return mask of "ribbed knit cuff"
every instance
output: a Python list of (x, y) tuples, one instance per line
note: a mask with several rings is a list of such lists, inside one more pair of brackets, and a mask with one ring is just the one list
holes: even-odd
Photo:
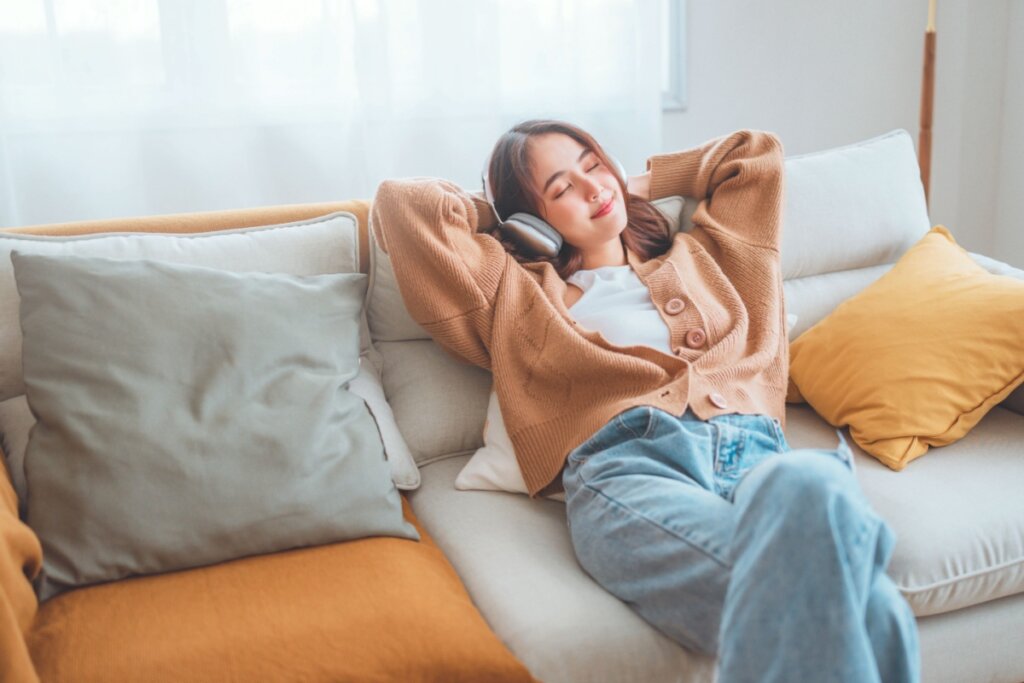
[(650, 188), (650, 199), (654, 200), (669, 196), (678, 195), (689, 197), (704, 198), (697, 196), (698, 175), (704, 151), (703, 147), (677, 152), (652, 156), (647, 161), (647, 170), (651, 171)]

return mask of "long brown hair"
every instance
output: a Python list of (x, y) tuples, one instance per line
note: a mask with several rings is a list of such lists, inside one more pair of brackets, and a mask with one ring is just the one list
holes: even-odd
[[(512, 213), (523, 212), (542, 217), (543, 199), (533, 186), (531, 174), (528, 144), (532, 137), (550, 133), (561, 133), (575, 140), (583, 147), (591, 150), (607, 168), (615, 168), (602, 148), (592, 136), (575, 125), (562, 121), (543, 119), (535, 119), (521, 122), (502, 135), (497, 142), (492, 152), (488, 173), (494, 194), (494, 204), (501, 218), (506, 220)], [(636, 253), (645, 261), (667, 252), (672, 243), (667, 220), (649, 201), (628, 193), (624, 180), (619, 179), (621, 192), (626, 201), (627, 225), (620, 236), (625, 246)], [(540, 256), (525, 249), (495, 226), (490, 232), (519, 263), (549, 262), (564, 280), (583, 267), (583, 257), (579, 249), (565, 241), (557, 257)]]

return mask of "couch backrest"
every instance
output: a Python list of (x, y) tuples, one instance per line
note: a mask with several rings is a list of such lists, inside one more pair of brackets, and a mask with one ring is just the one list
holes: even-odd
[[(783, 222), (782, 259), (787, 313), (799, 316), (790, 337), (804, 331), (848, 298), (881, 276), (913, 244), (931, 228), (912, 139), (904, 129), (895, 131), (853, 145), (786, 158), (786, 199)], [(370, 229), (370, 277), (367, 312), (370, 333), (383, 359), (384, 389), (398, 424), (419, 464), (477, 449), (482, 443), (482, 431), (491, 383), (490, 373), (460, 362), (441, 350), (406, 312), (388, 256), (376, 244)], [(672, 197), (655, 202), (676, 229), (689, 230), (697, 202), (694, 198)]]

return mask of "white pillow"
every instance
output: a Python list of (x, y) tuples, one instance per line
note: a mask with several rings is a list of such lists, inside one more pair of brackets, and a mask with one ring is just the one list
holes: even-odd
[[(478, 490), (501, 491), (516, 493), (527, 493), (527, 489), (502, 417), (496, 392), (491, 391), (483, 435), (484, 445), (476, 451), (460, 472), (455, 481), (455, 488), (459, 490)], [(787, 333), (791, 331), (796, 323), (798, 317), (794, 314), (786, 315)], [(554, 494), (551, 498), (564, 501), (564, 494)]]
[(421, 480), (419, 469), (409, 448), (399, 429), (392, 409), (385, 396), (382, 380), (383, 360), (373, 344), (361, 355), (359, 374), (349, 382), (349, 390), (363, 399), (370, 411), (379, 430), (393, 481), (399, 490), (414, 490), (420, 486)]

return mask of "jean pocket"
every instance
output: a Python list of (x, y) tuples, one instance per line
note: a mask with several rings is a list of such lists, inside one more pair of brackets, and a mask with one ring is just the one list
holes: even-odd
[(616, 415), (616, 420), (621, 428), (628, 432), (633, 438), (640, 439), (646, 438), (650, 432), (653, 421), (653, 409), (649, 406), (638, 406)]

